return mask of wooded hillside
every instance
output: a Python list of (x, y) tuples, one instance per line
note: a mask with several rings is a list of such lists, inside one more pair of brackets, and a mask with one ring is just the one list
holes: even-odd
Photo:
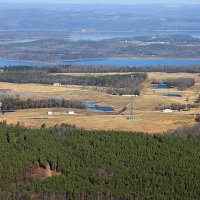
[[(81, 130), (71, 129), (48, 129), (34, 130), (18, 127), (9, 127), (2, 124), (0, 128), (0, 199), (42, 199), (142, 199), (199, 199), (200, 179), (200, 140), (189, 140), (179, 137), (152, 135), (140, 133), (111, 132), (97, 131), (89, 132)], [(39, 165), (42, 169), (49, 168), (57, 174), (56, 176), (48, 177), (27, 178), (27, 173)]]

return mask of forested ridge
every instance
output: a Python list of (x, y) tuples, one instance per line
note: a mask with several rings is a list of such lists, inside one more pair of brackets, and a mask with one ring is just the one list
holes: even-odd
[(28, 83), (49, 84), (60, 83), (66, 85), (74, 85), (89, 86), (106, 87), (107, 89), (106, 91), (111, 94), (115, 93), (120, 94), (129, 94), (132, 92), (137, 95), (139, 94), (141, 88), (141, 84), (146, 80), (147, 76), (145, 73), (136, 73), (130, 74), (118, 75), (94, 76), (83, 76), (61, 75), (51, 75), (50, 71), (54, 68), (49, 68), (19, 67), (15, 68), (13, 67), (9, 67), (4, 69), (4, 70), (0, 75), (0, 82), (21, 83)]
[[(63, 129), (53, 128), (36, 130), (23, 128), (19, 126), (14, 127), (6, 126), (5, 123), (1, 123), (0, 128), (0, 195), (1, 199), (89, 199), (189, 199), (200, 199), (200, 140), (190, 140), (179, 137), (155, 135), (151, 135), (140, 133), (130, 133), (110, 131), (89, 131), (73, 129)], [(53, 171), (57, 171), (61, 175), (43, 179), (39, 179), (27, 180), (24, 176), (28, 170), (34, 167), (39, 162), (42, 167), (49, 165)]]

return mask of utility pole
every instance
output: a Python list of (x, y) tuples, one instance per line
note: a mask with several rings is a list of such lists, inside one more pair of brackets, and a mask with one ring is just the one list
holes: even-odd
[(131, 94), (131, 116), (133, 119), (133, 98), (134, 100), (133, 95), (134, 95), (133, 86), (132, 80), (134, 77), (134, 75), (131, 75), (131, 85), (132, 89)]
[(131, 75), (131, 106), (130, 117), (129, 115), (127, 119), (129, 120), (133, 120), (134, 119), (133, 112), (133, 104), (134, 98), (134, 94), (133, 81), (132, 83), (134, 75)]
[(189, 98), (186, 98), (186, 103), (187, 101), (186, 106), (186, 110), (188, 110), (188, 106)]

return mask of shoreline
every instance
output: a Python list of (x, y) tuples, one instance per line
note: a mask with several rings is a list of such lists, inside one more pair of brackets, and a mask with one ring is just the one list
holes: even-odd
[(132, 58), (128, 57), (127, 58), (125, 57), (111, 57), (107, 58), (94, 58), (78, 59), (62, 60), (59, 62), (72, 62), (87, 61), (102, 60), (131, 60), (129, 61), (134, 60), (178, 60), (182, 61), (187, 60), (189, 61), (190, 59), (191, 61), (200, 60), (200, 58), (171, 58), (155, 57), (130, 57)]
[(68, 62), (72, 63), (76, 62), (87, 61), (106, 60), (127, 61), (138, 61), (136, 60), (153, 61), (159, 60), (162, 61), (168, 60), (183, 61), (200, 61), (200, 58), (172, 58), (154, 57), (131, 57), (125, 58), (127, 57), (111, 57), (109, 58), (92, 58), (80, 59), (62, 60), (54, 62), (37, 61), (25, 60), (18, 60), (10, 59), (12, 60), (1, 58), (0, 59), (0, 63), (1, 61), (4, 62), (23, 62), (31, 64), (37, 64), (41, 65), (43, 64), (47, 66), (50, 65), (52, 66), (57, 65), (64, 65), (66, 64), (60, 62)]
[(8, 59), (0, 58), (0, 63), (1, 61), (10, 62), (20, 62), (33, 63), (44, 64), (49, 65), (47, 64), (51, 65), (58, 64), (60, 63), (53, 62), (49, 63), (49, 62), (42, 61), (38, 61), (24, 60), (20, 60), (10, 59), (12, 60)]

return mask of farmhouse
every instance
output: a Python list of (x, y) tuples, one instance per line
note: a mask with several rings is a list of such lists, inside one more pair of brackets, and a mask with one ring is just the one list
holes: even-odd
[(61, 83), (55, 83), (52, 85), (57, 86), (61, 86)]

